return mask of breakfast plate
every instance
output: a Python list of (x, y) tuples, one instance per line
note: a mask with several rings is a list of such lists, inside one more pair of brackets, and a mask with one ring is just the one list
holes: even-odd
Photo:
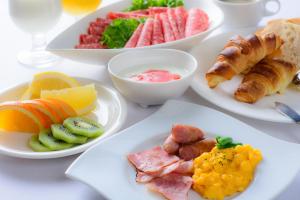
[(292, 123), (292, 120), (282, 115), (275, 110), (275, 101), (282, 102), (290, 106), (300, 112), (300, 105), (298, 101), (300, 94), (298, 91), (292, 88), (288, 88), (283, 94), (277, 94), (265, 97), (253, 104), (249, 104), (241, 102), (235, 100), (233, 95), (235, 90), (241, 82), (242, 76), (236, 76), (231, 81), (227, 81), (213, 89), (210, 89), (205, 78), (205, 74), (215, 61), (217, 56), (229, 39), (236, 35), (246, 36), (251, 33), (254, 33), (256, 29), (244, 29), (240, 30), (237, 30), (230, 32), (221, 33), (209, 38), (191, 50), (191, 54), (197, 59), (199, 66), (191, 85), (195, 92), (205, 99), (218, 106), (234, 113), (256, 119), (274, 122), (288, 123)]
[[(77, 78), (78, 82), (82, 84), (95, 83), (95, 87), (98, 94), (98, 98), (96, 102), (96, 109), (91, 113), (87, 115), (87, 116), (100, 122), (104, 127), (105, 131), (102, 136), (91, 140), (84, 144), (68, 149), (58, 151), (40, 152), (35, 152), (31, 150), (28, 146), (28, 141), (32, 134), (21, 133), (13, 132), (8, 133), (1, 131), (0, 134), (0, 153), (6, 155), (15, 157), (35, 159), (40, 159), (55, 158), (67, 156), (83, 152), (90, 147), (105, 138), (113, 134), (119, 130), (123, 124), (125, 120), (127, 112), (127, 108), (126, 103), (122, 96), (120, 95), (113, 89), (93, 80), (82, 78)], [(26, 83), (20, 84), (2, 91), (0, 97), (0, 102), (18, 100), (24, 92), (28, 86), (28, 82)]]
[[(53, 40), (50, 43), (47, 47), (47, 50), (57, 55), (77, 61), (92, 64), (105, 64), (111, 58), (121, 52), (124, 51), (133, 50), (128, 48), (124, 49), (74, 49), (79, 40), (79, 37), (81, 34), (86, 32), (87, 27), (89, 27), (90, 22), (94, 20), (98, 17), (105, 17), (110, 11), (118, 12), (122, 11), (130, 5), (132, 1), (130, 0), (123, 0), (101, 8), (95, 12), (85, 17), (77, 22), (60, 34)], [(159, 44), (151, 46), (138, 48), (140, 49), (149, 48), (172, 48), (182, 50), (187, 50), (191, 49), (194, 45), (204, 39), (210, 33), (221, 25), (223, 21), (223, 14), (221, 10), (210, 1), (202, 0), (185, 0), (185, 6), (187, 9), (194, 8), (200, 8), (204, 10), (209, 17), (209, 28), (205, 31), (195, 35), (182, 39), (175, 41)]]
[[(285, 142), (269, 136), (251, 127), (246, 124), (220, 112), (206, 107), (185, 102), (170, 100), (155, 113), (148, 118), (128, 128), (113, 136), (102, 141), (81, 155), (66, 171), (66, 175), (71, 178), (85, 183), (92, 187), (109, 199), (121, 199), (125, 197), (132, 200), (145, 199), (149, 200), (162, 199), (162, 197), (151, 192), (144, 187), (144, 184), (139, 184), (135, 182), (136, 171), (129, 163), (125, 156), (131, 153), (145, 150), (162, 143), (169, 133), (170, 128), (173, 124), (178, 123), (193, 125), (201, 127), (208, 136), (213, 137), (217, 135), (225, 135), (233, 138), (245, 144), (250, 144), (255, 148), (260, 149), (263, 159), (256, 170), (255, 177), (249, 187), (243, 192), (229, 199), (244, 200), (250, 200), (254, 198), (267, 200), (272, 199), (285, 189), (296, 175), (300, 167), (300, 162), (297, 162), (300, 150), (300, 146), (292, 143)], [(195, 192), (190, 190), (188, 196), (190, 200), (203, 199)], [(287, 169), (286, 163), (293, 163)]]

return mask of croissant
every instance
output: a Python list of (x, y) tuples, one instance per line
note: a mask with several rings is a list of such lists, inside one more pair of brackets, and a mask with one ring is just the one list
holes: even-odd
[(277, 58), (265, 58), (253, 67), (251, 69), (244, 77), (241, 84), (239, 86), (234, 95), (237, 100), (243, 102), (250, 103), (254, 103), (266, 95), (270, 95), (278, 92), (280, 93), (284, 92), (284, 91), (292, 80), (297, 71), (296, 65), (288, 62), (286, 62)]
[(206, 78), (208, 82), (209, 87), (212, 88), (216, 87), (220, 83), (229, 80), (234, 76), (243, 72), (244, 72), (253, 66), (261, 60), (266, 56), (270, 54), (276, 50), (282, 45), (282, 41), (279, 36), (273, 33), (269, 33), (262, 36), (255, 35), (251, 35), (245, 38), (238, 36), (232, 39), (226, 44), (224, 48), (219, 55), (216, 62), (213, 66), (206, 74)]

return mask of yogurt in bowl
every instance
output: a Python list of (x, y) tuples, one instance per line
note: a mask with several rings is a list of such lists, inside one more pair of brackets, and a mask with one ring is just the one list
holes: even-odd
[(196, 59), (191, 55), (183, 51), (168, 49), (146, 49), (144, 50), (138, 50), (122, 53), (112, 58), (108, 64), (108, 70), (115, 87), (128, 99), (143, 106), (156, 105), (162, 104), (167, 100), (181, 96), (189, 86), (193, 76), (195, 73), (198, 65)]

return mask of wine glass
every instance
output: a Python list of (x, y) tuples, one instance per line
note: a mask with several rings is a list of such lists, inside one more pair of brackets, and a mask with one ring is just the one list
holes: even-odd
[(32, 46), (31, 50), (20, 52), (18, 55), (18, 61), (22, 64), (32, 67), (41, 68), (48, 67), (58, 62), (60, 58), (46, 51), (45, 52), (46, 43), (46, 33), (59, 21), (62, 11), (61, 0), (9, 0), (9, 7), (10, 15), (14, 23), (22, 30), (32, 35)]
[(99, 0), (62, 0), (62, 3), (64, 11), (69, 14), (75, 16), (76, 21), (77, 20), (83, 15), (96, 10), (101, 3), (103, 1)]

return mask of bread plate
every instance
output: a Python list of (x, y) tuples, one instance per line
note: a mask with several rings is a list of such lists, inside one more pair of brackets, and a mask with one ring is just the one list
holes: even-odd
[(214, 89), (210, 89), (205, 78), (205, 74), (215, 61), (216, 57), (230, 38), (238, 34), (242, 36), (246, 36), (251, 33), (254, 33), (256, 29), (245, 29), (243, 30), (238, 30), (222, 33), (209, 38), (191, 50), (191, 54), (197, 59), (199, 66), (195, 77), (193, 80), (191, 85), (197, 94), (214, 104), (233, 113), (252, 118), (265, 121), (287, 123), (293, 123), (293, 121), (277, 112), (274, 108), (275, 108), (274, 102), (276, 101), (285, 103), (293, 108), (297, 111), (300, 111), (300, 105), (298, 100), (300, 96), (299, 91), (291, 88), (287, 89), (284, 94), (277, 94), (265, 97), (253, 104), (242, 103), (234, 99), (234, 92), (240, 83), (243, 76), (236, 76), (230, 81), (224, 82)]
[[(58, 151), (42, 152), (34, 152), (28, 145), (28, 141), (32, 134), (21, 133), (13, 132), (7, 133), (0, 130), (0, 154), (21, 158), (40, 159), (56, 158), (61, 157), (72, 155), (83, 152), (90, 147), (100, 141), (106, 137), (111, 135), (118, 131), (122, 126), (125, 121), (127, 113), (127, 106), (125, 101), (119, 93), (113, 89), (93, 80), (81, 78), (76, 79), (82, 84), (94, 83), (96, 90), (98, 93), (98, 98), (96, 104), (96, 108), (93, 112), (88, 115), (88, 117), (95, 119), (100, 123), (104, 125), (105, 132), (102, 136), (94, 139), (84, 144), (68, 149)], [(18, 100), (27, 88), (29, 82), (17, 85), (0, 92), (0, 102), (10, 101), (14, 100)]]
[[(51, 41), (47, 47), (47, 50), (55, 54), (72, 60), (90, 64), (105, 64), (111, 58), (121, 52), (124, 51), (135, 50), (133, 49), (73, 49), (78, 42), (79, 35), (86, 32), (86, 30), (90, 22), (94, 20), (98, 17), (104, 17), (108, 12), (113, 11), (121, 11), (128, 7), (131, 3), (131, 0), (122, 0), (107, 6), (103, 7), (91, 14), (90, 14), (77, 22), (64, 31)], [(185, 0), (185, 7), (189, 9), (194, 7), (203, 9), (208, 15), (210, 19), (210, 25), (208, 30), (199, 34), (183, 39), (171, 42), (139, 48), (139, 49), (150, 48), (170, 48), (182, 50), (189, 50), (195, 45), (206, 37), (210, 33), (221, 25), (223, 21), (223, 14), (221, 10), (217, 7), (216, 7), (212, 1), (200, 0)]]
[[(129, 153), (141, 151), (161, 144), (168, 135), (171, 126), (175, 123), (180, 123), (192, 125), (202, 128), (209, 136), (213, 137), (219, 134), (223, 134), (233, 138), (245, 144), (249, 144), (256, 148), (260, 149), (263, 155), (263, 160), (257, 168), (254, 180), (247, 189), (243, 192), (230, 198), (236, 200), (244, 200), (261, 199), (268, 200), (272, 199), (284, 190), (296, 175), (300, 167), (299, 157), (300, 145), (285, 142), (269, 136), (236, 119), (215, 110), (202, 106), (185, 102), (170, 100), (157, 112), (146, 119), (101, 142), (84, 153), (67, 169), (66, 175), (71, 178), (85, 183), (94, 188), (108, 199), (125, 199), (138, 200), (142, 199), (153, 200), (159, 200), (164, 198), (146, 189), (145, 184), (139, 184), (135, 182), (136, 171), (129, 163), (126, 157)], [(188, 197), (189, 200), (198, 200), (203, 199), (195, 192), (190, 190)], [(293, 163), (287, 167), (286, 163)]]

